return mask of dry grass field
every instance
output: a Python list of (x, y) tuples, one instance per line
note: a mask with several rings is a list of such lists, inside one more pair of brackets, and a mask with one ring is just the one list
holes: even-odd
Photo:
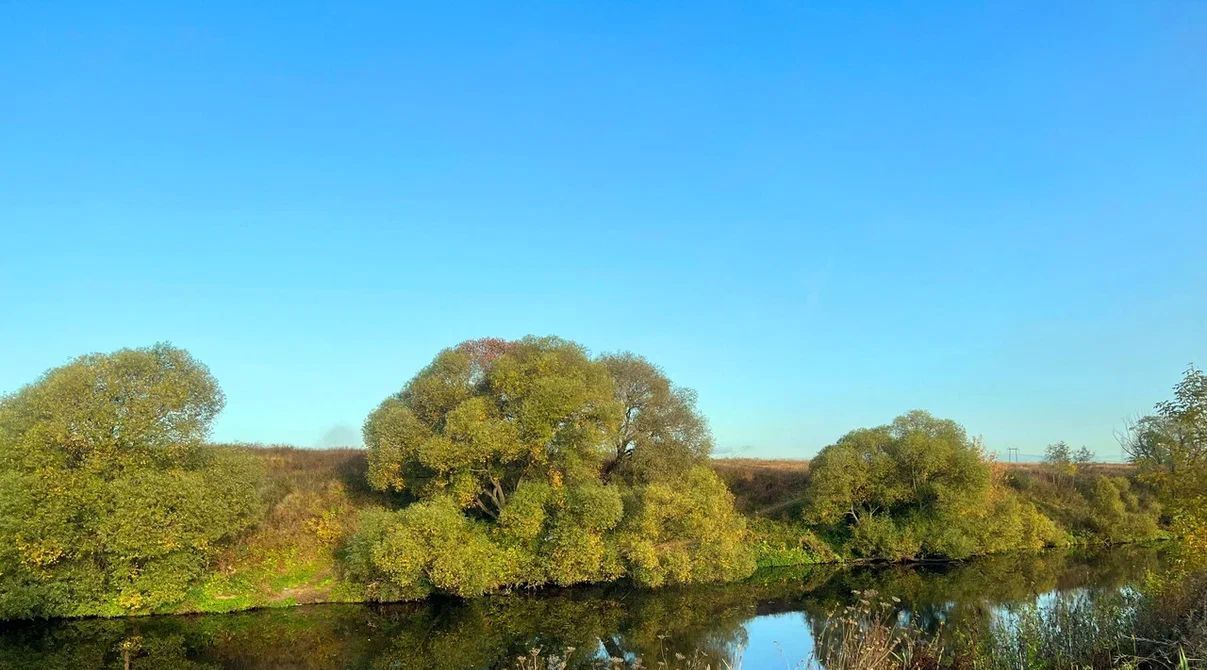
[[(351, 502), (356, 505), (382, 501), (385, 496), (369, 491), (365, 483), (366, 453), (363, 449), (303, 449), (280, 446), (265, 447), (256, 446), (253, 451), (264, 459), (270, 476), (270, 499), (273, 504), (279, 503), (291, 493), (321, 491), (330, 483), (339, 482)], [(713, 468), (733, 492), (738, 509), (746, 514), (776, 517), (793, 513), (809, 481), (809, 460), (798, 459), (717, 458), (712, 461)], [(1087, 467), (1088, 473), (1121, 476), (1131, 473), (1132, 466), (1120, 463), (1096, 463)], [(1038, 475), (1043, 473), (1041, 463), (1001, 463), (1002, 467), (1010, 471), (1020, 471)]]
[[(712, 460), (713, 468), (726, 483), (735, 496), (737, 507), (743, 513), (764, 516), (781, 516), (786, 512), (791, 513), (800, 499), (809, 479), (809, 459), (718, 458)], [(1087, 474), (1118, 476), (1126, 476), (1132, 472), (1133, 466), (1123, 463), (1095, 463), (1085, 467)], [(1001, 463), (1007, 471), (1019, 471), (1035, 474), (1044, 473), (1042, 462)]]
[(734, 494), (739, 511), (748, 514), (772, 514), (791, 509), (803, 493), (809, 477), (809, 461), (801, 459), (775, 459), (734, 458), (730, 459), (716, 459), (712, 461), (714, 469)]

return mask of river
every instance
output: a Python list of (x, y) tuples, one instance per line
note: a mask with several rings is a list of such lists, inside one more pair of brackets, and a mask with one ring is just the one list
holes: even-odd
[(499, 595), (468, 601), (438, 599), (422, 603), (383, 605), (330, 604), (226, 614), (0, 623), (0, 668), (49, 670), (144, 669), (192, 670), (228, 668), (241, 670), (396, 669), (483, 670), (512, 667), (516, 658), (535, 648), (570, 656), (572, 668), (599, 657), (644, 658), (650, 666), (663, 656), (703, 654), (714, 668), (737, 667), (747, 670), (794, 668), (811, 653), (816, 632), (831, 613), (859, 597), (892, 602), (890, 616), (930, 630), (949, 629), (964, 622), (982, 621), (1015, 607), (1060, 593), (1103, 593), (1123, 588), (1164, 565), (1163, 550), (1159, 545), (995, 556), (954, 564), (849, 567), (817, 566), (764, 570), (742, 584), (645, 590), (622, 585), (572, 588)]

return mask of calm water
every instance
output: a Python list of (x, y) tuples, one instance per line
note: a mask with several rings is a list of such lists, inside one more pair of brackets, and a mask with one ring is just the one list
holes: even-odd
[(581, 663), (600, 655), (657, 659), (663, 654), (706, 652), (715, 663), (722, 658), (745, 670), (788, 669), (810, 654), (814, 635), (831, 611), (852, 601), (852, 590), (875, 590), (883, 599), (899, 598), (897, 616), (934, 630), (943, 622), (983, 621), (988, 615), (1048, 594), (1071, 591), (1091, 593), (1117, 590), (1163, 564), (1160, 547), (1131, 547), (1106, 551), (999, 556), (955, 565), (848, 569), (825, 567), (761, 572), (746, 584), (647, 591), (618, 586), (583, 588), (490, 597), (468, 602), (448, 601), (384, 606), (324, 605), (233, 614), (25, 623), (0, 625), (0, 668), (77, 669), (124, 668), (122, 644), (137, 646), (130, 668), (185, 670), (197, 668), (282, 669), (346, 668), (480, 670), (509, 666), (532, 647), (561, 651), (573, 647), (572, 657)]

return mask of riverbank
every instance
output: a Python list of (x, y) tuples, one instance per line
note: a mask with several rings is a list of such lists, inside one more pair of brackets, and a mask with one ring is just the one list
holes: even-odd
[[(224, 400), (216, 379), (189, 352), (166, 345), (83, 356), (0, 401), (0, 479), (0, 616), (10, 619), (233, 611), (326, 602), (391, 602), (450, 596), (464, 598), (558, 586), (611, 583), (646, 587), (743, 581), (760, 567), (845, 563), (961, 560), (986, 554), (1092, 544), (1119, 545), (1168, 537), (1172, 529), (1195, 538), (1197, 478), (1160, 460), (1175, 434), (1200, 414), (1165, 403), (1134, 437), (1137, 470), (1093, 465), (1091, 452), (1059, 442), (1047, 446), (1043, 466), (1011, 466), (995, 462), (961, 424), (920, 410), (907, 411), (882, 425), (852, 429), (806, 463), (711, 460), (712, 440), (692, 392), (675, 386), (656, 365), (629, 352), (591, 357), (583, 346), (555, 337), (527, 337), (516, 341), (474, 340), (449, 348), (370, 413), (364, 425), (365, 451), (205, 444), (203, 438)], [(1206, 388), (1193, 368), (1175, 390), (1179, 399)]]
[[(376, 507), (387, 508), (399, 504), (392, 496), (372, 490), (366, 484), (366, 451), (353, 449), (310, 450), (279, 446), (227, 445), (221, 448), (245, 450), (264, 465), (266, 511), (262, 522), (217, 558), (215, 569), (177, 604), (148, 613), (215, 613), (320, 603), (354, 603), (374, 600), (361, 585), (343, 577), (341, 562), (344, 541), (356, 532), (361, 511)], [(713, 466), (732, 491), (736, 507), (747, 517), (749, 543), (753, 546), (759, 568), (851, 563), (865, 560), (852, 555), (837, 539), (820, 536), (800, 519), (800, 496), (808, 482), (808, 461), (713, 460)], [(1045, 485), (1036, 465), (1003, 466), (1037, 506), (1058, 511), (1069, 529), (1067, 546), (1106, 544), (1106, 540), (1074, 525), (1078, 515), (1088, 516), (1089, 510), (1077, 510), (1067, 493), (1057, 496), (1053, 487)], [(1126, 466), (1108, 465), (1091, 467), (1085, 476), (1127, 475)], [(95, 612), (100, 615), (123, 614), (127, 612)], [(1163, 534), (1137, 540), (1159, 539)]]

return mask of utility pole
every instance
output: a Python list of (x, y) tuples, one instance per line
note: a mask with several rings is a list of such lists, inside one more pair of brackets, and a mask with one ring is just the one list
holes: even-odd
[(1008, 462), (1018, 462), (1019, 454), (1019, 447), (1008, 447)]

